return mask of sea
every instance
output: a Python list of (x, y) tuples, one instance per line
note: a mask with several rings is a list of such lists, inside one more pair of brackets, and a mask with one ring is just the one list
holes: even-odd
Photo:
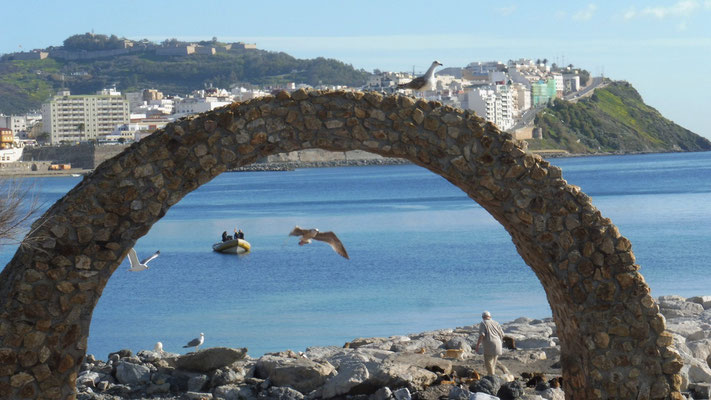
[[(183, 345), (203, 332), (206, 346), (247, 347), (251, 357), (284, 350), (304, 351), (309, 346), (340, 346), (354, 338), (398, 335), (477, 324), (484, 309), (489, 311), (501, 323), (521, 317), (546, 318), (552, 314), (540, 282), (517, 253), (509, 235), (484, 209), (440, 176), (415, 165), (326, 168), (309, 168), (283, 172), (226, 172), (182, 199), (134, 245), (140, 259), (161, 250), (146, 272), (130, 272), (124, 259), (109, 281), (93, 313), (87, 351), (101, 359), (119, 349), (150, 350), (159, 340), (167, 352), (186, 353)], [(563, 178), (592, 197), (593, 204), (630, 239), (641, 271), (655, 296), (677, 294), (686, 297), (711, 294), (711, 152), (558, 158), (550, 161), (563, 169)], [(24, 178), (45, 209), (81, 181), (78, 177)], [(287, 234), (296, 226), (335, 232), (348, 250), (350, 261), (338, 255), (326, 243), (316, 242), (303, 246)], [(235, 228), (242, 229), (253, 250), (243, 255), (213, 253), (211, 246), (226, 232), (232, 233)], [(8, 263), (17, 247), (0, 246), (0, 266)]]

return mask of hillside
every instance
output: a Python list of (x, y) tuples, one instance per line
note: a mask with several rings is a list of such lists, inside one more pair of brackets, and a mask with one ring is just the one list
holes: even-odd
[[(40, 60), (16, 60), (11, 54), (0, 57), (0, 113), (11, 114), (23, 113), (40, 107), (51, 95), (64, 86), (74, 93), (92, 93), (98, 90), (115, 85), (120, 91), (128, 92), (141, 90), (145, 88), (156, 88), (168, 94), (184, 94), (211, 85), (226, 88), (236, 84), (281, 84), (290, 82), (305, 83), (315, 86), (321, 84), (358, 86), (364, 84), (369, 73), (333, 59), (297, 59), (285, 53), (253, 49), (223, 52), (212, 55), (192, 54), (184, 56), (157, 56), (154, 44), (143, 51), (133, 51), (127, 54), (84, 60), (73, 60), (51, 57)], [(87, 35), (77, 35), (65, 40), (63, 47), (47, 49), (80, 52), (108, 50), (112, 47), (97, 47), (113, 45), (110, 38), (99, 44), (73, 40)]]
[(673, 151), (704, 151), (711, 150), (711, 142), (663, 117), (657, 110), (645, 104), (639, 94), (629, 83), (620, 81), (612, 83), (601, 89), (597, 89), (590, 98), (573, 103), (558, 99), (550, 106), (537, 115), (534, 122), (535, 126), (543, 129), (543, 140), (528, 140), (530, 150), (560, 149), (579, 154), (608, 153), (662, 152)]

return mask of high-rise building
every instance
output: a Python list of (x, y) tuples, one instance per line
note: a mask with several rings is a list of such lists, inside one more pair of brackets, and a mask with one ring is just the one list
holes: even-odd
[(495, 124), (502, 130), (506, 130), (514, 126), (515, 105), (511, 88), (507, 85), (490, 85), (490, 86), (471, 90), (464, 93), (462, 99), (462, 107), (473, 110), (480, 116)]
[(121, 96), (120, 92), (113, 90), (104, 90), (95, 95), (71, 95), (69, 91), (62, 91), (48, 102), (42, 105), (43, 130), (50, 134), (50, 140), (51, 144), (83, 142), (94, 140), (99, 140), (113, 131), (117, 125), (129, 123), (130, 119), (129, 102)]

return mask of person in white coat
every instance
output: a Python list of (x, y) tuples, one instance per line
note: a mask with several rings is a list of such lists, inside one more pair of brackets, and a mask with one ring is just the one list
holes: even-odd
[(482, 323), (480, 324), (479, 335), (475, 351), (478, 352), (480, 344), (483, 342), (483, 350), (485, 365), (488, 375), (495, 375), (495, 369), (498, 356), (502, 354), (502, 343), (504, 332), (499, 324), (491, 318), (491, 314), (487, 311), (482, 312)]

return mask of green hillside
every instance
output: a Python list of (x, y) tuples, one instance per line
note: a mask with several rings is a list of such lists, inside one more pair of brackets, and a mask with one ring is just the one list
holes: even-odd
[(579, 154), (594, 153), (621, 153), (683, 151), (702, 151), (711, 150), (711, 142), (663, 117), (657, 110), (646, 105), (637, 91), (628, 82), (614, 82), (601, 89), (596, 89), (592, 97), (573, 103), (558, 99), (550, 106), (537, 115), (534, 122), (536, 127), (542, 128), (543, 140), (528, 140), (530, 150), (560, 149)]
[[(312, 85), (343, 85), (358, 86), (364, 84), (370, 74), (339, 61), (325, 58), (307, 59), (298, 59), (282, 52), (273, 52), (256, 49), (226, 52), (213, 55), (157, 56), (155, 50), (147, 49), (146, 51), (118, 56), (86, 60), (67, 60), (52, 58), (41, 60), (14, 60), (10, 54), (0, 58), (0, 113), (11, 114), (23, 113), (40, 107), (42, 102), (47, 100), (51, 94), (64, 87), (75, 93), (92, 93), (103, 88), (114, 86), (125, 92), (141, 90), (145, 88), (156, 88), (167, 94), (184, 94), (210, 85), (227, 88), (238, 83), (262, 85), (294, 82)], [(64, 41), (63, 50), (88, 51), (111, 49), (115, 44), (103, 35), (92, 35), (93, 39), (104, 36), (105, 40), (90, 42), (83, 40), (88, 35), (76, 35)], [(220, 42), (211, 42), (219, 46)]]

